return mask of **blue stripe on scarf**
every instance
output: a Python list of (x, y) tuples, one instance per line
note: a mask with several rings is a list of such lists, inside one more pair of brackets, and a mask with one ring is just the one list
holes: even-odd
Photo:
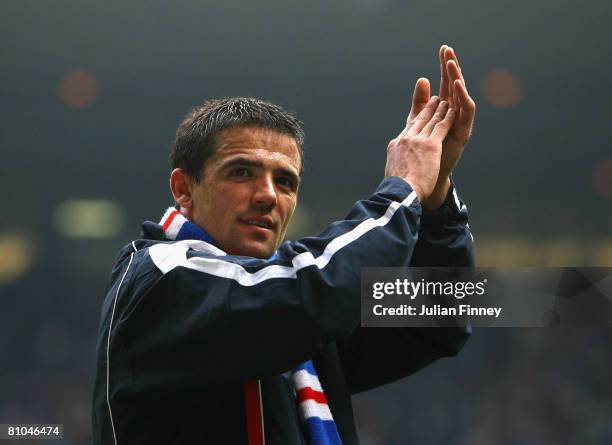
[(323, 420), (318, 417), (311, 417), (304, 420), (304, 431), (307, 438), (307, 444), (326, 445), (342, 445), (334, 420)]
[(177, 241), (184, 240), (195, 239), (207, 242), (217, 247), (218, 247), (213, 239), (203, 230), (199, 226), (186, 220), (183, 224), (177, 234), (176, 239)]
[(295, 371), (304, 370), (308, 372), (308, 373), (314, 376), (318, 376), (317, 372), (315, 370), (311, 360), (305, 361), (307, 362), (302, 363), (295, 368), (294, 373)]

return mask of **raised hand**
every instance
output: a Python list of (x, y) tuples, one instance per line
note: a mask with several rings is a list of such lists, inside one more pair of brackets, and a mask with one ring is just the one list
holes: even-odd
[[(422, 202), (425, 208), (436, 209), (442, 205), (448, 193), (450, 186), (450, 177), (471, 135), (475, 114), (475, 103), (469, 95), (463, 75), (454, 50), (446, 45), (442, 45), (439, 52), (440, 73), (441, 73), (439, 96), (441, 100), (449, 102), (455, 113), (455, 119), (443, 142), (442, 150), (436, 185), (429, 197)], [(425, 78), (419, 78), (415, 86), (410, 113), (408, 117), (408, 122), (414, 119), (424, 109), (430, 98), (430, 82)]]
[(421, 202), (427, 202), (436, 186), (440, 168), (443, 142), (453, 124), (456, 114), (447, 101), (441, 101), (437, 96), (433, 96), (421, 107), (419, 113), (410, 112), (406, 126), (398, 136), (389, 142), (387, 150), (387, 161), (385, 171), (385, 176), (399, 176), (408, 182), (416, 193)]

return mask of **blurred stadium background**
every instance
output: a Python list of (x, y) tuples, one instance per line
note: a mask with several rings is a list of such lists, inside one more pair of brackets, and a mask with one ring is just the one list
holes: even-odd
[[(298, 114), (307, 130), (306, 172), (291, 237), (314, 233), (346, 212), (354, 201), (371, 193), (382, 177), (386, 144), (402, 128), (416, 78), (426, 76), (438, 90), (437, 49), (445, 42), (457, 51), (471, 93), (478, 105), (475, 133), (455, 176), (461, 196), (468, 202), (481, 266), (612, 265), (612, 158), (610, 24), (612, 5), (604, 1), (412, 1), (389, 0), (177, 2), (146, 1), (119, 2), (35, 1), (4, 1), (0, 7), (0, 94), (0, 183), (4, 194), (0, 233), (0, 423), (64, 423), (65, 444), (90, 444), (90, 407), (98, 311), (116, 251), (137, 235), (142, 219), (158, 219), (171, 201), (168, 189), (168, 153), (177, 124), (190, 107), (210, 97), (251, 95), (275, 101)], [(363, 444), (483, 445), (488, 444), (588, 445), (612, 444), (612, 330), (479, 329), (457, 359), (441, 361), (409, 379), (354, 397)]]

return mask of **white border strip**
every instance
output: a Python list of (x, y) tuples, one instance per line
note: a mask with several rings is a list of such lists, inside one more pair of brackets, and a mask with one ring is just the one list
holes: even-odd
[(453, 188), (453, 195), (454, 201), (458, 210), (462, 211), (467, 208), (465, 204), (462, 205), (456, 191), (456, 188)]
[(299, 270), (313, 265), (322, 270), (328, 264), (335, 253), (373, 229), (387, 224), (398, 209), (402, 206), (409, 207), (416, 198), (416, 193), (412, 192), (401, 202), (392, 201), (384, 215), (376, 219), (369, 218), (363, 221), (350, 231), (335, 238), (328, 244), (321, 255), (315, 259), (311, 252), (304, 252), (292, 258), (292, 266), (269, 265), (253, 273), (246, 271), (241, 265), (216, 258), (197, 257), (187, 258), (186, 254), (189, 249), (210, 251), (209, 244), (196, 240), (187, 240), (174, 243), (160, 243), (149, 247), (149, 255), (156, 266), (165, 274), (177, 267), (183, 267), (224, 278), (232, 279), (244, 286), (253, 286), (269, 279), (278, 278), (296, 278)]
[(114, 441), (114, 444), (117, 445), (117, 438), (114, 424), (110, 402), (109, 391), (110, 367), (110, 340), (116, 304), (119, 292), (126, 275), (130, 267), (134, 254), (133, 252), (130, 256), (130, 259), (125, 271), (119, 283), (113, 304), (113, 307), (108, 331), (107, 348), (106, 360), (107, 362), (106, 390), (106, 395), (110, 418)]

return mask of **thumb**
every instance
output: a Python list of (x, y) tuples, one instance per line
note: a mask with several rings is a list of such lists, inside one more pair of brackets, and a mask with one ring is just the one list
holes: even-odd
[(427, 104), (430, 98), (430, 93), (431, 89), (430, 84), (427, 78), (419, 78), (416, 83), (413, 94), (411, 110), (407, 119), (407, 126), (409, 126)]

